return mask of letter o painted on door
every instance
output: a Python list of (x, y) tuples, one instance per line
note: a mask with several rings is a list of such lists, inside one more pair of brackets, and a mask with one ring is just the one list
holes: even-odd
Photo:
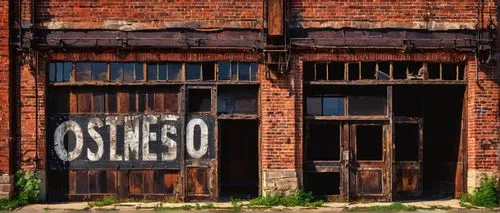
[[(187, 151), (190, 156), (195, 159), (199, 159), (205, 155), (207, 153), (208, 149), (208, 127), (206, 123), (202, 119), (196, 118), (192, 118), (188, 123), (186, 129), (186, 145)], [(196, 125), (200, 127), (200, 147), (197, 151), (194, 146), (194, 133)]]
[[(69, 120), (62, 123), (56, 128), (54, 135), (54, 148), (58, 157), (63, 161), (70, 161), (74, 160), (80, 156), (83, 146), (83, 135), (81, 127), (74, 121)], [(74, 150), (68, 153), (64, 146), (64, 137), (68, 131), (72, 131), (75, 135), (76, 140), (76, 144)]]

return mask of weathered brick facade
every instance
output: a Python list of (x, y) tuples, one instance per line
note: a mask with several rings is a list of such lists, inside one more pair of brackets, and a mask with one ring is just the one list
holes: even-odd
[[(61, 61), (144, 62), (197, 62), (222, 61), (259, 62), (259, 181), (261, 194), (288, 194), (303, 186), (304, 164), (304, 62), (341, 62), (401, 61), (417, 61), (443, 63), (466, 63), (466, 127), (460, 131), (466, 132), (466, 175), (464, 180), (469, 191), (478, 185), (480, 174), (498, 174), (500, 167), (500, 73), (498, 64), (477, 62), (474, 56), (474, 38), (478, 21), (477, 2), (473, 0), (427, 1), (366, 0), (346, 1), (290, 0), (285, 7), (288, 35), (287, 42), (303, 39), (327, 40), (332, 33), (343, 34), (345, 42), (352, 38), (352, 43), (341, 45), (331, 45), (315, 44), (300, 50), (300, 43), (291, 46), (289, 63), (287, 73), (278, 73), (276, 68), (268, 65), (265, 54), (272, 41), (266, 36), (269, 12), (266, 1), (250, 1), (246, 0), (188, 1), (171, 0), (165, 1), (104, 0), (96, 1), (66, 1), (46, 0), (36, 1), (32, 12), (31, 1), (22, 0), (22, 23), (18, 22), (19, 15), (17, 2), (2, 0), (0, 6), (0, 102), (5, 104), (0, 108), (0, 195), (9, 196), (12, 189), (12, 172), (21, 169), (28, 171), (36, 170), (41, 174), (44, 193), (46, 190), (49, 170), (48, 153), (52, 142), (48, 138), (48, 69), (48, 63)], [(436, 39), (430, 48), (418, 48), (420, 40), (412, 41), (418, 51), (410, 52), (401, 47), (405, 44), (393, 46), (387, 42), (373, 46), (362, 46), (363, 42), (380, 39), (395, 40), (394, 34), (405, 35), (420, 32), (428, 40)], [(34, 33), (31, 46), (23, 51), (11, 52), (18, 46), (9, 37), (16, 34), (20, 26), (24, 26), (23, 31)], [(485, 31), (491, 19), (496, 24), (496, 13), (499, 3), (492, 0), (487, 0), (483, 6), (481, 31)], [(445, 45), (446, 41), (457, 43), (459, 37), (472, 48), (464, 49)], [(362, 32), (355, 35), (362, 35), (359, 41), (354, 37), (349, 39), (349, 30)], [(12, 100), (10, 92), (19, 90), (18, 100)], [(23, 54), (31, 56), (27, 62), (19, 60)], [(445, 33), (444, 37), (434, 37), (433, 33)], [(155, 33), (180, 33), (173, 36), (169, 34), (146, 34)], [(201, 39), (195, 36), (202, 34), (206, 36)], [(18, 120), (18, 127), (12, 126)]]

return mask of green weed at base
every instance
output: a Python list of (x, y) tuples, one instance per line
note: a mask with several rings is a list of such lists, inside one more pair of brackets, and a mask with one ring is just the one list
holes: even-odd
[(378, 205), (366, 207), (355, 207), (343, 209), (346, 211), (351, 212), (361, 212), (380, 211), (384, 212), (393, 211), (416, 211), (418, 208), (414, 206), (401, 204), (402, 203), (393, 203), (390, 205)]
[(100, 200), (92, 201), (94, 202), (90, 202), (87, 204), (91, 207), (101, 207), (109, 205), (118, 203), (119, 202), (116, 198), (112, 197), (105, 197)]

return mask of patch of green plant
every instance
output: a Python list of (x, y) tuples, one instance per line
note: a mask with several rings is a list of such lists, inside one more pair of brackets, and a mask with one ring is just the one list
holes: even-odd
[(165, 198), (163, 202), (166, 203), (176, 203), (179, 201), (174, 197), (168, 197), (166, 198)]
[(478, 209), (478, 207), (468, 204), (468, 203), (461, 200), (459, 203), (459, 204), (462, 208), (471, 209)]
[(231, 205), (231, 211), (234, 212), (240, 212), (242, 210), (243, 206), (240, 199), (236, 199), (231, 197), (230, 199)]
[(11, 199), (0, 199), (0, 210), (11, 210), (28, 204), (37, 202), (40, 192), (40, 181), (36, 173), (32, 172), (26, 175), (22, 170), (18, 170), (15, 175), (15, 193)]
[(395, 202), (397, 203), (393, 203), (390, 205), (379, 205), (364, 207), (357, 207), (347, 208), (344, 210), (351, 212), (360, 212), (379, 211), (385, 212), (392, 211), (416, 211), (418, 208), (414, 206), (410, 205), (406, 205), (399, 203)]
[(499, 206), (498, 193), (500, 193), (500, 189), (497, 188), (499, 183), (496, 177), (489, 177), (484, 174), (481, 178), (480, 185), (474, 190), (472, 194), (464, 194), (461, 198), (461, 202), (465, 204), (465, 203), (469, 203), (475, 206), (479, 206), (484, 207), (491, 208)]
[(87, 204), (91, 207), (101, 207), (109, 205), (118, 203), (119, 202), (116, 198), (112, 197), (105, 197), (101, 199), (91, 202), (90, 202)]
[(251, 200), (249, 206), (264, 206), (268, 207), (275, 206), (283, 206), (290, 207), (301, 206), (314, 207), (318, 207), (322, 206), (324, 202), (321, 200), (317, 200), (313, 197), (311, 192), (305, 192), (299, 189), (294, 194), (287, 196), (277, 196), (279, 195), (271, 196), (273, 195), (259, 197)]
[(201, 205), (197, 203), (193, 206), (194, 205), (186, 205), (171, 207), (173, 206), (164, 206), (163, 203), (159, 203), (153, 207), (153, 210), (158, 211), (177, 210), (200, 210), (213, 209), (215, 208), (214, 204), (210, 203), (209, 203), (202, 205)]

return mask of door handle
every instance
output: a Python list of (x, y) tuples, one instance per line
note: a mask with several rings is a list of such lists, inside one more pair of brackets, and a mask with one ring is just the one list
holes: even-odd
[(350, 166), (351, 155), (351, 151), (349, 150), (345, 150), (344, 149), (343, 153), (342, 157), (343, 155), (344, 166)]

